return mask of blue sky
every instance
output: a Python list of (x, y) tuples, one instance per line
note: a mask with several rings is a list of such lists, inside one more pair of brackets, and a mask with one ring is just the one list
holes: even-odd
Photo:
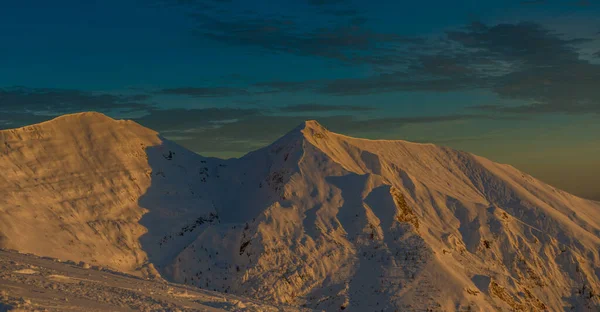
[(41, 121), (65, 113), (94, 110), (119, 118), (132, 118), (199, 153), (212, 156), (235, 157), (269, 143), (304, 119), (316, 119), (332, 130), (360, 137), (411, 140), (445, 145), (479, 154), (500, 162), (509, 163), (563, 189), (587, 197), (600, 199), (597, 186), (600, 181), (600, 122), (600, 4), (589, 1), (369, 1), (331, 0), (274, 1), (198, 0), (16, 1), (0, 0), (0, 128), (10, 128)]

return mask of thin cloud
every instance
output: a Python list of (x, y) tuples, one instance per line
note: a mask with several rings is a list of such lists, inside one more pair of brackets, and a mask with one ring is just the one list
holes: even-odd
[(211, 126), (223, 121), (235, 121), (262, 114), (266, 111), (255, 109), (229, 108), (214, 108), (190, 109), (157, 109), (151, 110), (147, 115), (134, 119), (142, 124), (158, 131), (178, 131), (187, 134), (187, 130), (205, 126)]
[[(590, 42), (585, 38), (568, 38), (561, 34), (534, 23), (501, 24), (489, 26), (483, 23), (475, 22), (459, 30), (448, 31), (436, 44), (424, 44), (422, 50), (416, 50), (406, 55), (405, 51), (390, 59), (387, 54), (353, 55), (353, 60), (374, 66), (384, 65), (397, 70), (376, 73), (368, 77), (325, 80), (287, 81), (269, 81), (255, 83), (244, 89), (223, 87), (213, 89), (201, 88), (182, 88), (169, 92), (194, 96), (228, 96), (285, 92), (314, 92), (326, 95), (343, 96), (365, 95), (392, 92), (405, 92), (420, 91), (443, 92), (482, 89), (489, 90), (503, 98), (532, 102), (532, 105), (504, 107), (480, 107), (476, 109), (497, 112), (530, 114), (541, 113), (597, 113), (600, 105), (600, 91), (596, 86), (600, 78), (600, 65), (581, 59), (578, 48), (580, 44)], [(272, 26), (242, 23), (239, 27), (252, 26), (247, 39), (254, 40), (254, 31), (270, 33), (275, 37), (259, 36), (258, 41), (265, 40), (261, 46), (296, 53), (312, 53), (316, 55), (326, 55), (343, 59), (345, 48), (352, 50), (369, 49), (371, 39), (386, 42), (395, 37), (377, 36), (362, 40), (345, 40), (341, 38), (327, 40), (328, 44), (319, 44), (332, 47), (331, 54), (311, 51), (313, 44), (307, 44), (316, 37), (310, 35), (293, 33), (295, 26), (290, 22), (279, 21)], [(237, 44), (246, 44), (239, 41), (247, 35), (234, 32)], [(306, 36), (312, 39), (303, 43), (295, 36)]]
[(36, 88), (16, 87), (0, 88), (0, 112), (36, 113), (56, 115), (78, 111), (93, 110), (104, 112), (109, 112), (116, 111), (124, 113), (137, 112), (143, 112), (154, 107), (147, 103), (151, 96), (144, 94), (135, 94), (131, 95), (91, 92), (67, 89)]
[[(166, 93), (202, 97), (244, 96), (267, 93), (294, 92), (318, 93), (323, 95), (344, 96), (367, 95), (394, 92), (445, 92), (479, 90), (487, 90), (503, 98), (533, 103), (531, 105), (502, 107), (479, 107), (480, 111), (532, 114), (539, 113), (596, 113), (600, 102), (599, 89), (595, 87), (599, 80), (600, 65), (581, 59), (580, 44), (592, 42), (587, 38), (569, 37), (539, 23), (529, 22), (490, 24), (474, 22), (458, 29), (448, 30), (436, 38), (411, 37), (391, 31), (383, 31), (372, 28), (365, 17), (346, 0), (307, 0), (308, 9), (328, 16), (327, 21), (319, 25), (305, 23), (292, 13), (288, 16), (266, 15), (245, 11), (223, 16), (211, 11), (193, 10), (192, 17), (197, 22), (194, 32), (198, 36), (236, 47), (251, 47), (264, 51), (332, 60), (346, 66), (360, 66), (372, 74), (366, 77), (297, 81), (272, 81), (249, 83), (247, 87), (183, 88), (176, 90), (165, 90)], [(523, 4), (538, 4), (546, 1), (522, 1)], [(185, 1), (178, 2), (213, 3), (215, 1)], [(592, 55), (600, 58), (600, 50)]]
[(41, 115), (36, 115), (29, 113), (4, 112), (1, 112), (2, 120), (0, 120), (0, 130), (16, 128), (37, 123), (43, 122), (49, 120), (53, 118), (53, 116)]
[(332, 5), (343, 4), (347, 2), (347, 0), (308, 0), (308, 3), (315, 6), (324, 6)]
[(321, 11), (322, 13), (339, 17), (354, 17), (359, 15), (358, 11), (354, 9), (325, 9)]
[(319, 81), (292, 81), (277, 80), (271, 81), (260, 82), (253, 84), (253, 87), (257, 89), (261, 93), (268, 93), (291, 92), (297, 92), (306, 91), (314, 89), (316, 85), (320, 83)]
[(402, 57), (400, 50), (422, 43), (422, 39), (409, 37), (393, 33), (378, 32), (366, 27), (362, 18), (346, 20), (332, 26), (326, 25), (312, 29), (305, 29), (305, 25), (290, 18), (274, 17), (246, 17), (229, 20), (209, 16), (205, 14), (196, 14), (196, 19), (200, 25), (194, 32), (200, 36), (223, 43), (236, 46), (250, 46), (276, 53), (280, 52), (304, 56), (312, 56), (335, 60), (349, 64), (389, 63), (391, 59), (398, 63)]
[(324, 105), (313, 103), (308, 103), (304, 104), (290, 105), (279, 109), (283, 112), (303, 113), (308, 112), (324, 112), (339, 111), (358, 112), (362, 112), (375, 110), (375, 107), (366, 106), (344, 105)]
[(240, 88), (225, 87), (221, 86), (216, 87), (187, 87), (171, 88), (163, 89), (157, 92), (157, 94), (170, 95), (179, 95), (193, 97), (220, 97), (243, 96), (251, 94), (247, 90)]
[(360, 95), (390, 92), (424, 91), (443, 92), (462, 90), (487, 89), (504, 98), (531, 102), (531, 105), (501, 107), (503, 106), (483, 106), (476, 109), (497, 112), (530, 114), (557, 113), (570, 113), (577, 114), (600, 112), (600, 89), (596, 87), (600, 79), (600, 65), (581, 59), (578, 50), (578, 45), (590, 41), (585, 38), (570, 38), (533, 23), (502, 24), (490, 26), (480, 23), (474, 23), (462, 30), (447, 32), (447, 39), (454, 48), (442, 50), (433, 54), (416, 55), (411, 60), (411, 64), (404, 69), (394, 72), (377, 74), (369, 77), (348, 79), (340, 79), (323, 83), (317, 92), (330, 95)]
[[(503, 98), (532, 102), (532, 105), (503, 107), (479, 107), (478, 110), (493, 112), (531, 114), (540, 113), (597, 113), (600, 105), (600, 91), (596, 86), (600, 78), (600, 65), (580, 58), (579, 44), (591, 42), (586, 38), (569, 38), (542, 25), (530, 22), (490, 25), (474, 22), (461, 29), (449, 31), (437, 40), (407, 39), (399, 35), (378, 33), (359, 26), (337, 26), (315, 30), (302, 30), (293, 20), (273, 18), (263, 21), (243, 19), (231, 21), (209, 20), (207, 29), (213, 39), (236, 45), (255, 45), (267, 50), (336, 59), (353, 65), (368, 64), (374, 69), (374, 74), (366, 77), (323, 80), (289, 81), (280, 80), (254, 83), (246, 87), (184, 88), (163, 90), (164, 93), (203, 97), (241, 96), (268, 93), (293, 92), (313, 92), (327, 95), (348, 96), (417, 91), (446, 92), (481, 89), (488, 90)], [(420, 49), (398, 48), (406, 44), (415, 45)], [(376, 71), (384, 66), (387, 71)], [(313, 110), (326, 109), (314, 106)]]
[[(365, 119), (349, 113), (351, 111), (338, 111), (342, 114), (324, 116), (320, 115), (321, 111), (310, 111), (302, 112), (298, 111), (299, 115), (281, 115), (279, 111), (251, 109), (217, 108), (197, 109), (158, 110), (152, 111), (149, 115), (135, 119), (137, 122), (161, 132), (168, 138), (175, 140), (180, 140), (180, 143), (200, 153), (236, 153), (240, 154), (269, 144), (305, 120), (315, 119), (331, 130), (351, 135), (356, 133), (377, 131), (383, 128), (394, 130), (410, 124), (437, 123), (475, 119), (496, 119), (501, 117), (488, 116), (480, 114), (468, 114), (439, 116), (394, 117)], [(340, 106), (335, 108), (344, 108)]]

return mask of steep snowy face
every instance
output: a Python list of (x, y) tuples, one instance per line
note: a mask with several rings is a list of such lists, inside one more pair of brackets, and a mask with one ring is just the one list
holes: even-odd
[(96, 112), (62, 116), (48, 122), (17, 129), (0, 131), (0, 247), (65, 259), (80, 260), (109, 266), (125, 271), (134, 271), (142, 268), (145, 262), (145, 254), (139, 246), (138, 238), (146, 231), (138, 222), (145, 210), (137, 204), (139, 197), (145, 193), (151, 183), (151, 169), (147, 163), (146, 147), (161, 144), (157, 134), (130, 121), (117, 121)]
[(202, 196), (210, 199), (219, 217), (218, 222), (196, 230), (189, 237), (194, 239), (161, 270), (168, 278), (202, 287), (319, 309), (336, 310), (342, 307), (357, 311), (379, 309), (510, 309), (541, 310), (569, 306), (584, 309), (598, 305), (599, 205), (556, 190), (509, 166), (497, 164), (473, 155), (427, 144), (418, 144), (400, 141), (374, 141), (351, 138), (330, 132), (314, 121), (307, 121), (269, 146), (232, 161), (207, 160), (207, 170), (213, 172), (204, 182)]
[[(482, 307), (542, 310), (546, 307), (552, 310), (559, 310), (566, 306), (588, 309), (598, 306), (598, 290), (600, 274), (598, 264), (600, 207), (598, 203), (581, 199), (544, 184), (510, 166), (497, 164), (477, 156), (427, 144), (418, 144), (400, 141), (374, 141), (351, 138), (312, 127), (306, 132), (306, 139), (337, 163), (353, 174), (379, 178), (405, 201), (394, 201), (401, 211), (395, 215), (400, 224), (412, 221), (414, 227), (410, 230), (427, 248), (420, 249), (429, 269), (417, 273), (417, 278), (391, 296), (409, 292), (411, 288), (418, 293), (437, 293), (429, 306), (451, 310), (473, 304)], [(382, 250), (396, 250), (394, 260), (403, 252), (386, 240), (395, 235), (396, 224), (382, 226), (384, 247), (377, 248), (379, 255), (386, 254)], [(383, 285), (393, 274), (394, 264), (386, 267), (378, 284)], [(400, 300), (394, 307), (416, 298), (422, 301), (420, 307), (427, 299), (412, 294)], [(377, 207), (365, 201), (364, 209)], [(405, 268), (416, 264), (411, 262), (397, 266)], [(419, 284), (425, 281), (431, 285), (431, 289)], [(390, 284), (403, 284), (398, 278)]]
[(230, 291), (276, 301), (332, 310), (344, 307), (355, 310), (390, 309), (517, 309), (534, 310), (557, 309), (568, 306), (584, 309), (598, 305), (599, 204), (558, 191), (509, 166), (497, 164), (473, 155), (427, 144), (418, 144), (400, 141), (375, 141), (356, 139), (329, 132), (318, 123), (309, 121), (301, 125), (271, 145), (227, 164), (234, 170), (223, 176), (237, 177), (241, 182), (225, 182), (226, 199), (216, 200), (223, 223), (200, 235), (197, 241), (179, 255), (171, 268), (177, 280), (222, 291)]
[(0, 144), (7, 146), (0, 158), (0, 170), (13, 173), (0, 178), (0, 244), (23, 251), (108, 264), (128, 272), (153, 273), (154, 265), (163, 277), (182, 283), (282, 303), (332, 311), (425, 310), (593, 310), (600, 305), (600, 204), (567, 194), (506, 165), (497, 164), (477, 156), (429, 144), (394, 141), (356, 139), (331, 132), (314, 121), (306, 121), (270, 145), (237, 159), (224, 160), (196, 155), (134, 123), (86, 115), (71, 116), (28, 128), (0, 132)]

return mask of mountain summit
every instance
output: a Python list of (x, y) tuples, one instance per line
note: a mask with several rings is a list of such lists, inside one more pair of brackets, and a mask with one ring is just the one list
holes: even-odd
[(270, 145), (237, 159), (226, 160), (202, 157), (164, 139), (155, 132), (130, 121), (117, 121), (98, 114), (77, 114), (32, 126), (0, 132), (0, 189), (0, 247), (109, 266), (122, 271), (145, 276), (161, 276), (169, 280), (218, 291), (239, 294), (273, 302), (330, 311), (374, 311), (565, 310), (592, 311), (600, 307), (600, 203), (582, 199), (548, 185), (508, 165), (499, 164), (471, 154), (429, 144), (400, 141), (358, 139), (330, 132), (315, 121), (306, 121)]

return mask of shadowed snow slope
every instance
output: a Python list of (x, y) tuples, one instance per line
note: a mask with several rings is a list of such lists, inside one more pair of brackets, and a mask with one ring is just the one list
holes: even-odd
[(0, 132), (0, 247), (110, 266), (123, 271), (141, 275), (159, 274), (173, 281), (275, 302), (333, 311), (343, 308), (351, 311), (426, 310), (561, 310), (596, 311), (600, 305), (600, 204), (574, 196), (543, 183), (507, 165), (498, 164), (471, 154), (429, 144), (394, 141), (356, 139), (330, 132), (314, 121), (307, 121), (269, 146), (236, 159), (224, 160), (196, 155), (131, 121), (116, 121), (98, 113), (67, 115), (42, 124)]

